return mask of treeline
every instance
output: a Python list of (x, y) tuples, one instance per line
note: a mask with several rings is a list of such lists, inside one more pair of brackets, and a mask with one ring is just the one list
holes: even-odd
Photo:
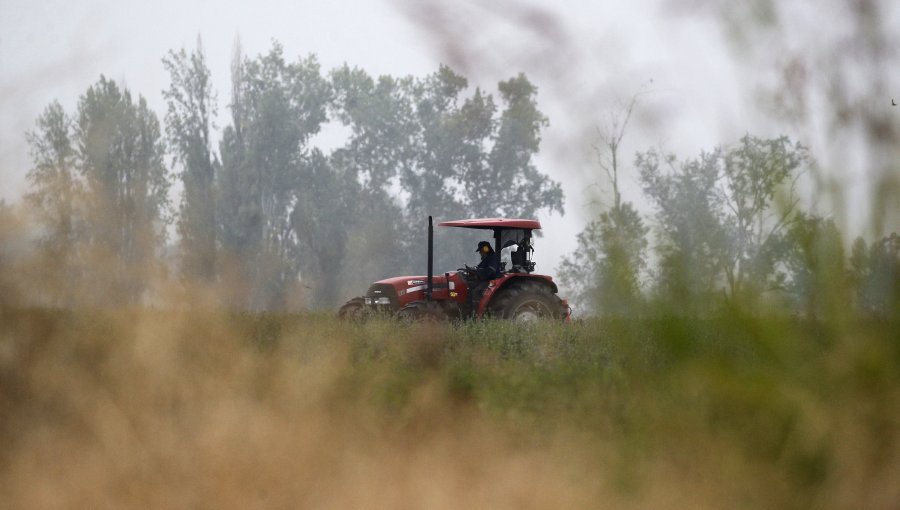
[[(222, 304), (238, 309), (263, 310), (332, 307), (382, 276), (425, 273), (425, 218), (532, 217), (540, 210), (563, 213), (561, 186), (538, 171), (533, 163), (547, 119), (538, 108), (536, 88), (523, 74), (499, 83), (496, 96), (478, 88), (470, 90), (466, 79), (444, 66), (426, 77), (374, 76), (347, 65), (325, 72), (313, 55), (289, 60), (276, 42), (266, 54), (247, 58), (236, 43), (231, 68), (231, 90), (223, 129), (217, 130), (218, 99), (200, 43), (193, 51), (171, 51), (161, 62), (171, 81), (163, 93), (168, 109), (160, 119), (143, 97), (102, 76), (81, 95), (73, 113), (54, 102), (47, 106), (26, 138), (33, 158), (26, 204), (38, 229), (16, 227), (9, 207), (0, 206), (0, 288), (6, 296), (27, 294), (26, 302), (60, 306), (146, 303), (157, 281), (179, 281), (213, 290)], [(601, 134), (600, 163), (613, 199), (578, 237), (578, 250), (564, 259), (557, 275), (580, 311), (611, 315), (636, 313), (647, 303), (698, 314), (717, 306), (776, 307), (816, 316), (849, 304), (876, 315), (896, 314), (900, 296), (900, 238), (895, 234), (870, 242), (858, 238), (848, 253), (835, 221), (803, 209), (794, 187), (802, 174), (815, 171), (807, 149), (785, 138), (762, 139), (747, 135), (739, 143), (684, 160), (653, 150), (638, 153), (633, 163), (643, 198), (654, 210), (646, 217), (620, 193), (620, 144), (635, 103), (633, 99), (623, 120)], [(443, 231), (436, 241), (436, 270), (446, 270), (471, 260), (476, 238), (465, 232)], [(12, 292), (21, 265), (27, 259), (27, 292)], [(314, 138), (324, 130), (339, 142), (323, 150)]]
[(734, 146), (717, 148), (686, 161), (653, 149), (636, 155), (634, 163), (643, 198), (654, 207), (651, 218), (643, 217), (631, 202), (624, 201), (619, 191), (621, 170), (617, 153), (634, 101), (614, 131), (601, 135), (600, 165), (611, 184), (612, 202), (579, 234), (577, 251), (565, 258), (559, 270), (562, 282), (577, 293), (573, 298), (584, 310), (609, 315), (636, 315), (648, 304), (676, 313), (699, 314), (725, 306), (753, 310), (781, 310), (816, 318), (834, 312), (854, 311), (882, 317), (900, 314), (900, 236), (894, 233), (869, 243), (857, 237), (848, 255), (841, 232), (833, 220), (803, 209), (796, 190), (799, 177), (815, 170), (807, 149), (785, 137), (764, 140), (747, 134)]
[[(290, 60), (276, 42), (266, 54), (247, 58), (235, 44), (227, 119), (221, 132), (216, 131), (217, 96), (200, 42), (194, 51), (170, 51), (162, 63), (172, 80), (163, 92), (168, 108), (161, 121), (145, 99), (105, 76), (82, 93), (74, 112), (67, 112), (57, 101), (48, 105), (27, 137), (34, 165), (28, 173), (30, 189), (26, 199), (40, 226), (35, 252), (41, 276), (31, 290), (44, 303), (62, 307), (82, 303), (140, 303), (159, 276), (215, 288), (226, 305), (254, 310), (333, 305), (377, 278), (424, 270), (425, 217), (454, 218), (494, 216), (531, 217), (539, 210), (564, 211), (561, 186), (536, 170), (533, 161), (547, 120), (537, 107), (535, 87), (523, 74), (499, 83), (497, 96), (480, 89), (470, 90), (466, 79), (445, 66), (425, 77), (374, 76), (347, 65), (325, 73), (314, 55)], [(442, 269), (472, 258), (472, 246), (448, 239), (437, 252), (437, 267)], [(328, 125), (340, 125), (347, 134), (342, 145), (332, 151), (318, 148), (312, 139)], [(181, 188), (180, 203), (170, 204), (171, 188)], [(178, 236), (167, 239), (172, 224)]]

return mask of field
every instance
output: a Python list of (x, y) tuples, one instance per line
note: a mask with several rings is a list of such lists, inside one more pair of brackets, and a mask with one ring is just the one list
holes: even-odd
[(445, 325), (401, 324), (386, 319), (347, 325), (327, 315), (230, 314), (209, 309), (64, 311), (0, 310), (0, 507), (13, 508), (897, 508), (900, 495), (900, 324), (840, 316), (827, 320), (749, 316), (730, 311), (700, 319), (649, 313), (644, 317), (519, 326), (490, 321)]

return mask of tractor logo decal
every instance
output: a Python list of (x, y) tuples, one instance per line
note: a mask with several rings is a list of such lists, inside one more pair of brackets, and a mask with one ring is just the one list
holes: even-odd
[(402, 290), (401, 289), (398, 293), (400, 296), (411, 293), (425, 290), (427, 287), (427, 285), (420, 285), (412, 287)]

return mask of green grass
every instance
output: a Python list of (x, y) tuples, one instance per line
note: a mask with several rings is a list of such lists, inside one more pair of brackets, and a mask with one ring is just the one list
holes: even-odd
[(649, 314), (641, 319), (593, 320), (525, 326), (493, 321), (406, 325), (385, 319), (356, 324), (340, 323), (327, 314), (278, 315), (225, 314), (213, 311), (121, 311), (67, 312), (7, 310), (0, 317), (0, 438), (6, 447), (0, 455), (0, 499), (21, 506), (338, 506), (486, 507), (781, 508), (895, 508), (900, 490), (900, 323), (843, 317), (832, 322), (727, 314), (699, 319)]

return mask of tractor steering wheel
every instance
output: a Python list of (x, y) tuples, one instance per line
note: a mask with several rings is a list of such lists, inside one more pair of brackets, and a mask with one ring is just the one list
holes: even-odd
[(460, 268), (456, 271), (463, 273), (466, 277), (475, 277), (473, 276), (477, 274), (477, 269), (469, 266), (465, 264), (464, 268)]

